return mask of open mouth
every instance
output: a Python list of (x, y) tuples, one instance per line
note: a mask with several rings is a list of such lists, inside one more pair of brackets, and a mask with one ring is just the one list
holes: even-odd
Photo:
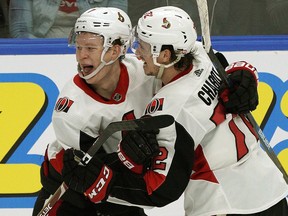
[(85, 65), (83, 66), (82, 64), (81, 71), (83, 74), (83, 75), (87, 75), (93, 72), (94, 68), (93, 65)]

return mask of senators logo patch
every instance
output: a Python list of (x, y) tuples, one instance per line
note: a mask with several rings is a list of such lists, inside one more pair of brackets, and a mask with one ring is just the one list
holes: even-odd
[(74, 102), (75, 101), (68, 99), (70, 98), (65, 97), (63, 98), (59, 98), (55, 106), (54, 110), (57, 112), (62, 112), (62, 111), (67, 113), (70, 108)]
[(168, 18), (163, 18), (163, 23), (162, 27), (167, 29), (171, 27), (171, 23), (166, 19)]
[(146, 108), (145, 113), (146, 114), (151, 114), (156, 112), (157, 111), (162, 111), (163, 108), (164, 98), (158, 98), (154, 99), (151, 103), (150, 102)]
[(120, 22), (124, 22), (125, 20), (125, 19), (121, 13), (119, 11), (118, 13), (118, 19)]

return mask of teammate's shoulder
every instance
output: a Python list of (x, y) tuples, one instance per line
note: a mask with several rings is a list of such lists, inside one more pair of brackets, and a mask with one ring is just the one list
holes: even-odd
[[(209, 72), (212, 68), (212, 63), (201, 42), (196, 41), (194, 48), (192, 52), (194, 58), (193, 61), (193, 71), (200, 71), (201, 73), (207, 71)], [(199, 72), (198, 75), (200, 75)]]
[(143, 61), (139, 60), (134, 54), (127, 54), (123, 60), (122, 63), (126, 66), (130, 79), (137, 79), (135, 80), (143, 79), (147, 79), (144, 77), (147, 77), (144, 72), (143, 65)]
[(134, 54), (126, 54), (124, 59), (123, 60), (123, 65), (124, 63), (129, 71), (130, 67), (132, 69), (143, 70), (143, 62), (137, 58)]

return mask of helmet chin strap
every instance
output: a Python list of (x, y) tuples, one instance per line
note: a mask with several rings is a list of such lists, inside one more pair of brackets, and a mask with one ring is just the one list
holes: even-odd
[(122, 52), (119, 55), (115, 60), (112, 60), (108, 62), (106, 62), (103, 60), (104, 56), (109, 48), (109, 47), (106, 46), (102, 52), (101, 57), (101, 62), (100, 64), (93, 72), (86, 76), (83, 75), (82, 70), (82, 68), (81, 70), (78, 63), (78, 73), (80, 77), (86, 80), (87, 80), (95, 76), (104, 66), (109, 65), (113, 63), (120, 57)]
[(182, 57), (181, 55), (178, 55), (176, 59), (174, 61), (167, 65), (161, 64), (158, 63), (156, 59), (158, 57), (153, 57), (153, 63), (158, 66), (159, 66), (159, 68), (158, 72), (156, 76), (156, 79), (154, 79), (153, 86), (153, 93), (155, 94), (159, 91), (162, 86), (162, 82), (161, 79), (163, 75), (164, 69), (169, 67), (177, 63)]
[(164, 69), (167, 68), (168, 68), (173, 65), (180, 61), (180, 59), (183, 57), (180, 55), (178, 55), (176, 59), (172, 62), (171, 63), (166, 65), (158, 63), (156, 58), (158, 57), (153, 57), (153, 63), (158, 66), (160, 67), (156, 76), (157, 79), (161, 79), (163, 75)]

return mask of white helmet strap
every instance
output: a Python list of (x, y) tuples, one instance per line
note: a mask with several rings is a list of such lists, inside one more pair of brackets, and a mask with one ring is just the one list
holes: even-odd
[(161, 64), (156, 77), (157, 79), (161, 79), (162, 76), (165, 68), (165, 65)]
[(160, 67), (157, 74), (156, 78), (159, 79), (161, 79), (165, 68), (168, 68), (173, 65), (180, 61), (180, 59), (183, 57), (180, 55), (178, 55), (176, 59), (172, 62), (166, 65), (158, 63), (157, 61), (157, 57), (153, 57), (153, 63), (158, 66)]

